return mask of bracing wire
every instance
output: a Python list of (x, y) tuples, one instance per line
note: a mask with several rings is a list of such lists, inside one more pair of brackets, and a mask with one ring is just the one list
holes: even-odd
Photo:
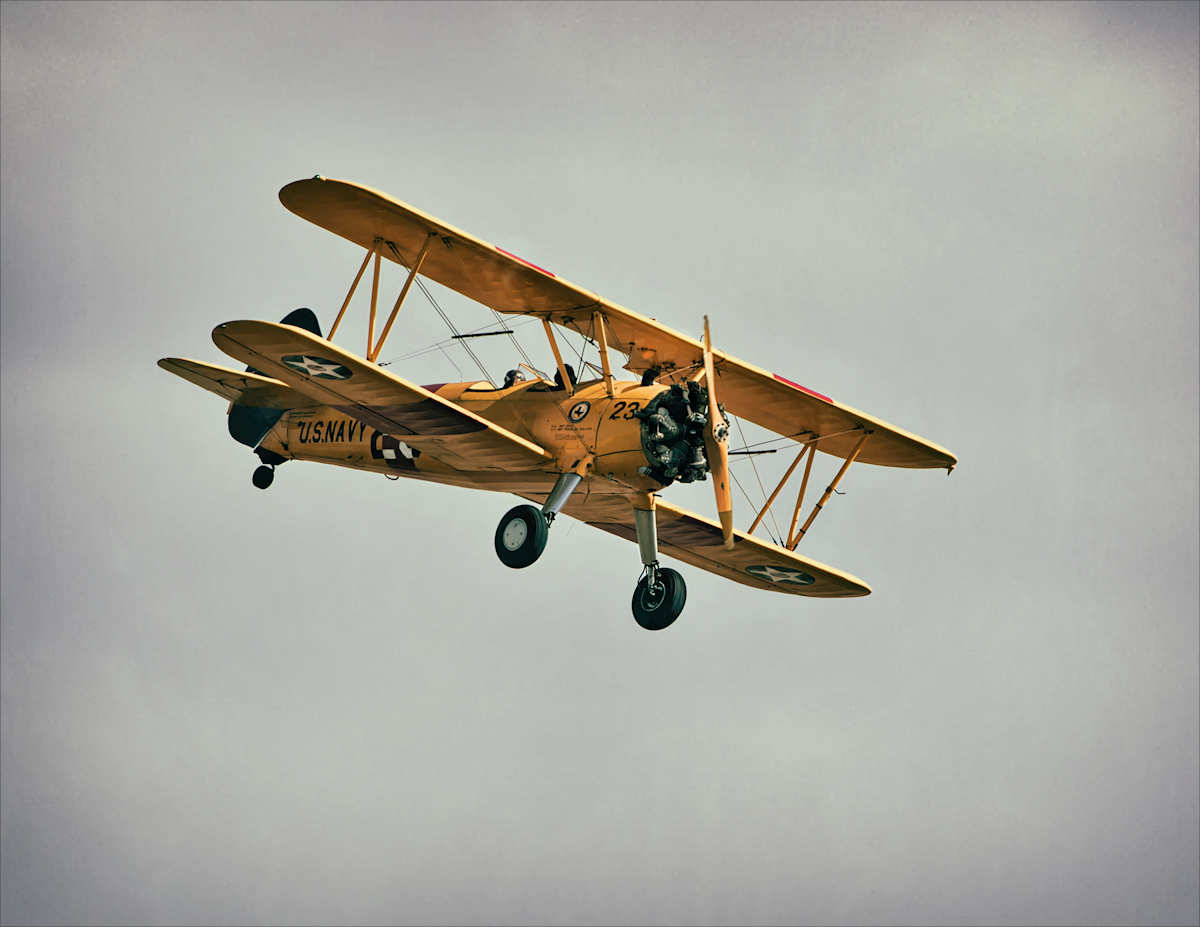
[[(583, 339), (580, 344), (577, 354), (577, 365), (582, 372), (583, 360), (583, 355), (588, 343), (592, 340), (589, 336), (583, 336)], [(589, 333), (594, 329), (594, 319), (589, 326)]]
[[(408, 360), (441, 350), (457, 343), (458, 339), (451, 338), (415, 349), (405, 354), (393, 357), (378, 366), (384, 366)], [(504, 330), (514, 335), (514, 342), (518, 341), (514, 330), (537, 320), (533, 319), (526, 319)], [(489, 327), (493, 323), (487, 323), (462, 334), (469, 335), (478, 333)], [(528, 364), (528, 357), (518, 343), (518, 348)]]
[[(482, 372), (486, 380), (494, 386), (495, 382), (485, 367), (438, 304), (418, 275), (415, 281), (431, 304), (449, 328), (453, 336), (452, 341), (457, 341), (469, 355)], [(525, 351), (519, 340), (509, 327), (499, 312), (492, 307), (488, 306), (495, 319), (502, 326), (502, 330), (513, 334), (513, 340), (526, 364), (532, 369), (537, 369), (532, 360)], [(479, 287), (448, 239), (442, 239), (455, 258), (464, 272), (478, 291)], [(508, 396), (504, 396), (503, 401), (525, 428), (529, 432), (529, 426), (521, 412)], [(392, 242), (388, 242), (389, 247), (403, 266), (409, 266)], [(560, 413), (573, 431), (579, 436), (574, 424), (570, 422), (566, 412), (560, 408)], [(483, 306), (487, 304), (478, 300)]]
[[(763, 495), (764, 505), (767, 499), (767, 495), (753, 457), (750, 457), (752, 467), (761, 491)], [(746, 441), (740, 421), (740, 417), (736, 416), (730, 416), (734, 421), (737, 426), (744, 447)], [(768, 513), (770, 516), (775, 529), (775, 534), (781, 534), (772, 509)]]
[[(500, 312), (491, 307), (488, 307), (497, 321), (502, 327), (502, 331), (512, 332), (516, 328), (525, 323), (520, 323), (510, 328)], [(521, 356), (525, 363), (531, 367), (535, 366), (514, 332), (513, 340)], [(534, 321), (530, 319), (526, 321)]]
[[(450, 319), (438, 304), (419, 277), (415, 280), (422, 291), (454, 335), (460, 334)], [(494, 382), (489, 372), (469, 345), (461, 339), (457, 339), (463, 348), (483, 374), (484, 379), (490, 382)]]
[[(755, 506), (754, 503), (744, 489), (734, 473), (730, 470), (730, 475), (746, 500), (753, 510)], [(767, 529), (768, 533), (771, 537), (773, 542), (777, 545), (781, 545), (781, 543), (769, 529)], [(766, 528), (765, 523), (762, 527)]]
[[(767, 445), (773, 444), (778, 442), (797, 441), (804, 443), (805, 437), (803, 436), (813, 434), (805, 429), (793, 435), (778, 435), (772, 438), (761, 441), (751, 445), (746, 445), (736, 450), (750, 450)], [(832, 437), (831, 435), (825, 437)]]
[[(443, 310), (419, 276), (415, 276), (415, 282), (435, 310), (454, 336), (460, 334), (454, 324)], [(491, 377), (486, 368), (475, 353), (466, 342), (461, 339), (456, 339), (480, 370), (486, 380), (493, 382)], [(391, 241), (386, 243), (403, 267), (411, 272), (411, 268)]]
[[(461, 257), (448, 238), (442, 240), (447, 248), (455, 258), (464, 274), (477, 291), (483, 292), (464, 263)], [(500, 313), (481, 299), (480, 304), (485, 305), (492, 313), (496, 321), (500, 324), (503, 331), (511, 331), (506, 321)], [(523, 360), (531, 369), (535, 368), (533, 362), (514, 334), (513, 340)], [(514, 324), (513, 328), (519, 327)]]
[(453, 360), (450, 354), (443, 348), (439, 346), (438, 348), (441, 352), (455, 369), (461, 380), (463, 375), (461, 370)]

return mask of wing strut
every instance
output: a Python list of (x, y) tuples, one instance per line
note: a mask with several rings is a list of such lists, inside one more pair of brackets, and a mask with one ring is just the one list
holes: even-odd
[(613, 376), (611, 372), (604, 318), (600, 310), (594, 310), (593, 315), (594, 330), (597, 334), (602, 365), (604, 382), (607, 396), (611, 399), (614, 395)]
[(431, 244), (436, 236), (436, 232), (430, 232), (427, 237), (418, 257), (412, 266), (411, 270), (377, 342), (372, 349), (369, 344), (368, 360), (375, 362), (390, 331), (406, 296), (419, 271)]
[(326, 340), (331, 341), (344, 315), (369, 262), (373, 253), (373, 249), (368, 249), (361, 266), (352, 284), (332, 327), (329, 332)]
[(816, 451), (816, 440), (810, 445), (813, 449), (806, 464), (804, 475), (801, 483), (789, 528), (788, 538), (786, 544), (789, 549), (793, 549), (793, 540), (800, 512), (802, 508), (805, 494), (811, 472), (812, 464)]
[[(838, 484), (858, 455), (872, 432), (867, 430), (859, 439), (851, 454), (847, 458), (836, 476), (814, 508), (804, 525), (799, 531), (794, 538), (789, 538), (788, 549), (794, 550), (815, 519), (826, 502), (836, 489)], [(806, 469), (805, 482), (801, 488), (801, 500), (807, 481), (808, 474)], [(798, 500), (797, 508), (799, 508), (800, 500)]]
[(367, 333), (366, 354), (370, 355), (372, 342), (374, 337), (374, 328), (376, 319), (381, 260), (380, 242), (377, 238), (373, 246), (375, 257), (374, 261), (373, 278)]
[(847, 471), (859, 454), (867, 439), (874, 432), (866, 431), (859, 439), (853, 450), (801, 529), (797, 532), (796, 527), (803, 504), (818, 443), (825, 438), (838, 435), (822, 436), (815, 435), (805, 441), (799, 453), (785, 473), (748, 530), (751, 535), (761, 522), (807, 452), (808, 457), (793, 513), (786, 542), (782, 545), (790, 550), (794, 550), (800, 539), (804, 535)]
[(373, 341), (377, 309), (382, 248), (385, 243), (394, 249), (394, 244), (376, 237), (367, 252), (332, 326), (326, 339), (331, 342), (343, 318), (372, 257), (375, 259), (368, 324), (366, 359), (372, 363), (376, 361), (399, 313), (401, 307), (415, 279), (436, 236), (436, 232), (429, 232), (415, 262), (409, 270), (408, 276), (377, 341)]
[(547, 337), (558, 367), (561, 378), (568, 397), (572, 396), (574, 391), (574, 384), (569, 376), (555, 339), (551, 323), (549, 317), (543, 317), (542, 319)]
[[(748, 530), (747, 534), (752, 534), (757, 526), (761, 523), (771, 506), (805, 454), (811, 450), (812, 444), (807, 443), (802, 446), (797, 457), (790, 466)], [(795, 520), (793, 519), (793, 529)]]

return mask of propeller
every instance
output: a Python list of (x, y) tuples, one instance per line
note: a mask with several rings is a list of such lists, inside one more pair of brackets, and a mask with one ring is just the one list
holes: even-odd
[(719, 519), (721, 524), (725, 550), (732, 550), (734, 546), (732, 504), (728, 459), (728, 426), (718, 406), (712, 348), (708, 317), (704, 315), (704, 368), (708, 392), (709, 410), (708, 422), (704, 434), (706, 451), (713, 482)]

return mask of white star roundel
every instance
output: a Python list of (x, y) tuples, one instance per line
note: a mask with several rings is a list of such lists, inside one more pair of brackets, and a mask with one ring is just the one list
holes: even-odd
[(571, 423), (578, 423), (587, 415), (590, 410), (590, 403), (586, 401), (580, 401), (571, 408), (568, 416)]
[(767, 565), (753, 565), (745, 568), (747, 573), (776, 584), (812, 585), (816, 579), (809, 574), (795, 568)]
[(311, 377), (332, 380), (342, 380), (349, 379), (352, 375), (352, 371), (337, 362), (318, 357), (298, 355), (290, 355), (281, 358), (282, 363), (293, 370)]

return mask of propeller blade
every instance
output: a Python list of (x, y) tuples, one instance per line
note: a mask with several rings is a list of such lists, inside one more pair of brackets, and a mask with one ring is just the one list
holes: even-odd
[(708, 423), (705, 432), (705, 443), (714, 489), (725, 549), (732, 550), (734, 545), (732, 506), (728, 458), (728, 427), (718, 407), (712, 348), (707, 314), (704, 318), (704, 365), (709, 403)]

